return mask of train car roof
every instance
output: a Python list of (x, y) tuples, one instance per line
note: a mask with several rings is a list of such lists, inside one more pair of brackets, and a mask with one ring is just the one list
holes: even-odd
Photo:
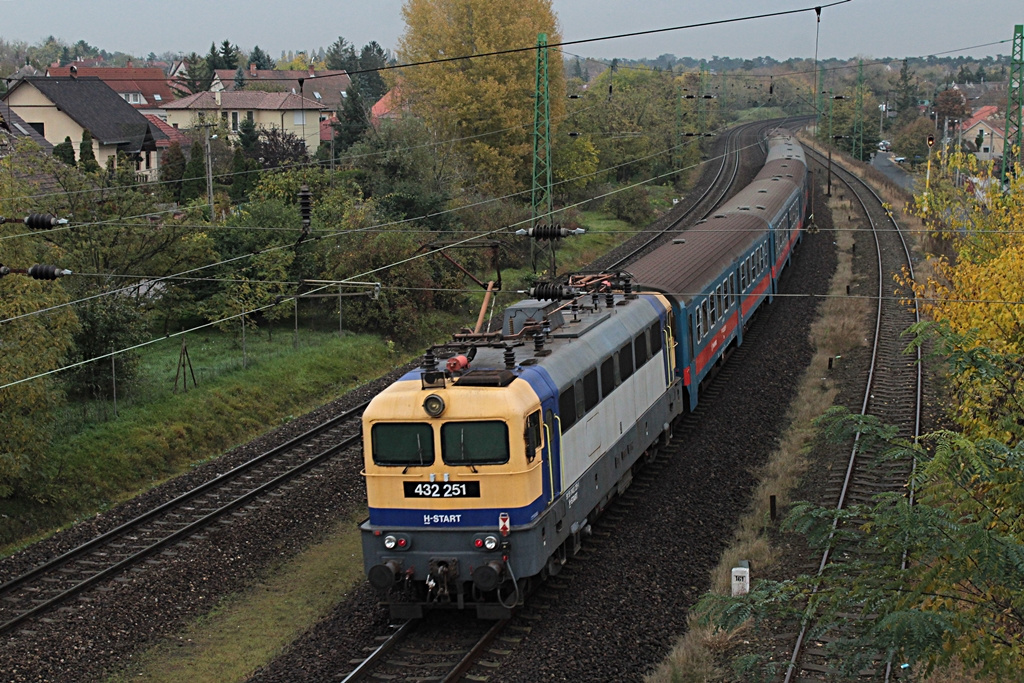
[(758, 212), (736, 212), (702, 222), (684, 233), (680, 240), (660, 247), (629, 266), (628, 270), (635, 277), (637, 289), (658, 291), (686, 304), (700, 294), (715, 281), (725, 268), (750, 249), (768, 227), (767, 219)]
[(673, 243), (663, 245), (627, 267), (640, 288), (662, 292), (685, 304), (715, 284), (721, 273), (737, 259), (749, 252), (800, 187), (805, 174), (805, 162), (802, 148), (792, 135), (776, 134), (769, 139), (768, 160), (753, 182), (728, 200), (707, 220), (701, 221), (679, 236)]

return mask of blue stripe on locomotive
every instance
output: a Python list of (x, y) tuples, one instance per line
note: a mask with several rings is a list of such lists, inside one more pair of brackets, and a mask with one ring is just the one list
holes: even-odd
[[(491, 527), (496, 525), (499, 513), (508, 512), (512, 527), (525, 525), (534, 521), (550, 502), (560, 496), (563, 490), (559, 447), (561, 434), (554, 433), (547, 442), (542, 456), (546, 462), (543, 472), (544, 484), (542, 494), (527, 506), (513, 509), (471, 508), (439, 511), (426, 509), (369, 508), (370, 518), (375, 526), (428, 528)], [(529, 383), (541, 404), (543, 416), (549, 411), (558, 416), (558, 387), (548, 371), (541, 365), (518, 367), (518, 376)], [(646, 301), (653, 309), (659, 321), (661, 328), (665, 328), (668, 309), (655, 295), (639, 295), (639, 299)], [(417, 368), (402, 376), (401, 380), (420, 380), (421, 370)]]

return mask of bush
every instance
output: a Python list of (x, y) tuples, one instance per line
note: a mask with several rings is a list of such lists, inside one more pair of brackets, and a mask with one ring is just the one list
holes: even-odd
[(617, 218), (633, 225), (639, 225), (651, 222), (655, 215), (650, 203), (649, 194), (645, 188), (639, 187), (633, 187), (611, 195), (605, 202), (605, 208)]

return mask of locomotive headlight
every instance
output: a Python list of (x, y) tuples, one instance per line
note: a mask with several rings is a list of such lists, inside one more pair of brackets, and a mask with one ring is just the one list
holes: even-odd
[(446, 406), (444, 400), (439, 396), (435, 394), (428, 395), (423, 403), (423, 408), (428, 415), (435, 418), (440, 416), (444, 411)]
[(484, 540), (484, 546), (486, 550), (491, 551), (495, 550), (498, 545), (498, 541), (496, 537), (492, 536), (487, 536)]
[(392, 550), (396, 547), (397, 543), (397, 538), (391, 535), (387, 535), (384, 540), (384, 545), (387, 550)]

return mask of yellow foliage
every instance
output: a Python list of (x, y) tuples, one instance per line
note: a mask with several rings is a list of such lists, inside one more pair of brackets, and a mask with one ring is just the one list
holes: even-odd
[[(930, 195), (917, 197), (917, 210), (930, 221), (937, 233), (951, 242), (956, 252), (955, 260), (936, 258), (933, 265), (936, 277), (910, 284), (921, 299), (924, 312), (934, 320), (948, 324), (951, 330), (964, 338), (964, 351), (983, 348), (1006, 357), (1014, 357), (1024, 353), (1024, 179), (1019, 174), (1008, 191), (1003, 192), (999, 182), (969, 156), (954, 155), (948, 167), (949, 177), (961, 179), (959, 185), (948, 178), (933, 181)], [(1014, 437), (1005, 430), (1007, 410), (1016, 410), (1013, 383), (990, 377), (982, 377), (976, 368), (969, 368), (951, 379), (960, 401), (954, 409), (957, 420), (967, 433), (1012, 442)], [(1004, 429), (997, 426), (999, 418), (1004, 419)]]
[[(536, 51), (529, 50), (488, 57), (445, 62), (404, 69), (400, 77), (400, 94), (406, 106), (425, 121), (435, 138), (463, 140), (457, 145), (476, 173), (466, 179), (467, 184), (477, 184), (482, 191), (502, 195), (529, 187), (531, 165), (536, 62)], [(407, 28), (398, 45), (400, 61), (408, 63), (462, 57), (536, 45), (539, 33), (546, 33), (548, 44), (560, 41), (550, 0), (408, 0), (402, 10)], [(561, 54), (553, 49), (548, 54), (550, 116), (553, 126), (564, 117), (565, 84)]]

